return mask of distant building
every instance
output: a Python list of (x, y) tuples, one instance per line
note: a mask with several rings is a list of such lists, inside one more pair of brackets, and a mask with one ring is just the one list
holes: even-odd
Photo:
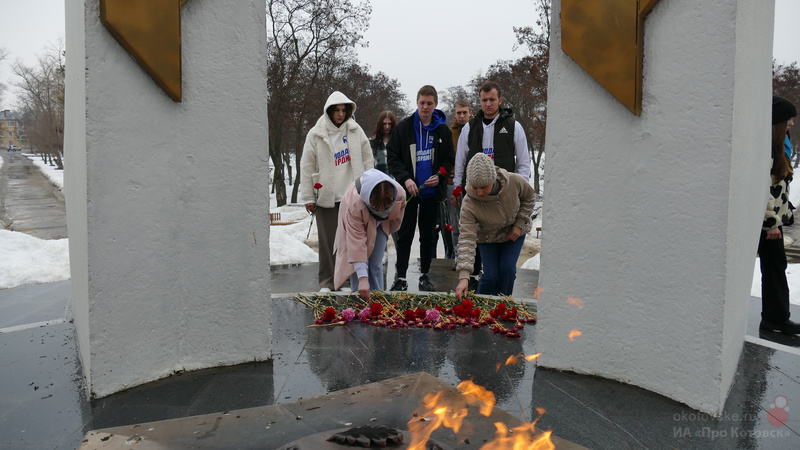
[(15, 145), (28, 150), (29, 145), (22, 116), (20, 113), (13, 112), (9, 110), (0, 111), (0, 149), (6, 149), (10, 145)]

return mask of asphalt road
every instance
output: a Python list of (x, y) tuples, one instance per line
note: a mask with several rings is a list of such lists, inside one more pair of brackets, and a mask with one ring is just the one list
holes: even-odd
[(41, 239), (58, 239), (67, 238), (66, 208), (63, 193), (33, 164), (31, 160), (19, 153), (0, 151), (0, 155), (3, 159), (3, 164), (0, 168), (0, 225), (9, 230), (23, 232)]

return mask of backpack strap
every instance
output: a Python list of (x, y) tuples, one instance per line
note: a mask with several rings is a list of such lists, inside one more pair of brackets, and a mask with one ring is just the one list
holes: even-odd
[(355, 186), (358, 194), (360, 194), (361, 190), (361, 185), (360, 178), (359, 178), (355, 180)]

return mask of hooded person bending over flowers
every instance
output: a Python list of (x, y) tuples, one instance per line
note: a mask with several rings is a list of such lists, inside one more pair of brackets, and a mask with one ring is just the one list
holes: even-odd
[(338, 217), (339, 203), (347, 190), (365, 171), (373, 167), (373, 157), (368, 138), (362, 129), (353, 118), (357, 105), (339, 91), (335, 91), (328, 98), (323, 109), (323, 114), (308, 133), (304, 145), (300, 171), (300, 186), (301, 198), (308, 212), (316, 215), (319, 240), (319, 284), (323, 293), (334, 289), (334, 272), (335, 264), (333, 249)]
[(512, 295), (514, 282), (516, 277), (516, 266), (526, 234), (532, 229), (531, 215), (535, 200), (535, 192), (524, 177), (495, 166), (493, 160), (483, 153), (477, 153), (467, 165), (466, 194), (461, 207), (460, 224), (460, 233), (457, 255), (457, 269), (459, 273), (459, 281), (455, 293), (457, 298), (461, 299), (467, 291), (469, 277), (473, 270), (476, 243), (482, 259), (484, 272), (478, 284), (478, 294), (491, 295)]
[(366, 170), (360, 179), (355, 181), (343, 197), (339, 211), (334, 250), (336, 261), (334, 284), (338, 288), (349, 278), (351, 287), (358, 286), (359, 294), (369, 301), (371, 290), (383, 290), (383, 258), (386, 248), (387, 236), (399, 229), (403, 218), (406, 204), (404, 191), (400, 185), (389, 176), (377, 169)]

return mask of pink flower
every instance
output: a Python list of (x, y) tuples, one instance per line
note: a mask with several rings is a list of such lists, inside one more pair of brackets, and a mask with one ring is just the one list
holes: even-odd
[(348, 308), (344, 310), (343, 310), (341, 314), (342, 318), (345, 322), (349, 322), (355, 318), (355, 313), (353, 309), (352, 308)]
[(426, 311), (425, 321), (428, 322), (434, 322), (434, 323), (439, 321), (441, 317), (439, 311), (435, 309), (431, 309)]
[(358, 313), (358, 316), (361, 321), (365, 321), (370, 319), (371, 315), (371, 311), (370, 307), (365, 307), (362, 311)]

